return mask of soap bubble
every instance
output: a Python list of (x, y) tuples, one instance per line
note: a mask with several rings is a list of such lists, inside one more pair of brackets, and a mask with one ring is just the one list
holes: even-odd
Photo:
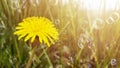
[(117, 60), (116, 59), (112, 59), (110, 63), (112, 66), (116, 66), (117, 64)]
[(60, 20), (58, 19), (56, 19), (55, 22), (56, 25), (59, 25), (60, 24)]
[(100, 19), (102, 18), (98, 18), (94, 20), (93, 23), (93, 28), (96, 29), (102, 29), (104, 26), (104, 20)]

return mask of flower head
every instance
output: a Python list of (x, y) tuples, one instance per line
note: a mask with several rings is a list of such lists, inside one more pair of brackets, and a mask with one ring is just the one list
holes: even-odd
[(54, 25), (49, 19), (42, 17), (28, 17), (30, 18), (23, 19), (23, 21), (19, 23), (17, 27), (16, 28), (16, 32), (15, 30), (14, 34), (19, 36), (18, 40), (19, 38), (19, 40), (24, 37), (25, 39), (24, 40), (25, 42), (29, 40), (30, 39), (32, 43), (34, 41), (37, 36), (39, 38), (39, 42), (42, 43), (47, 44), (49, 47), (51, 43), (54, 44), (56, 39), (57, 41), (58, 39), (58, 32)]

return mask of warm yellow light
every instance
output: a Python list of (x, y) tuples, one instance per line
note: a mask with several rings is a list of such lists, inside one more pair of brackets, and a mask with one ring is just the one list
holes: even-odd
[(76, 2), (79, 1), (80, 7), (81, 8), (85, 9), (86, 10), (99, 10), (97, 11), (102, 10), (108, 10), (106, 11), (111, 10), (119, 10), (120, 8), (120, 0), (76, 0)]

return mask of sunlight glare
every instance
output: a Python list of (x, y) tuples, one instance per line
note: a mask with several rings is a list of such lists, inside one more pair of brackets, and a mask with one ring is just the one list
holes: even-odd
[(120, 8), (120, 1), (118, 0), (76, 0), (75, 2), (77, 3), (79, 1), (80, 8), (82, 8), (86, 10), (99, 10), (97, 11), (102, 10), (108, 10), (106, 11), (111, 10), (119, 10)]

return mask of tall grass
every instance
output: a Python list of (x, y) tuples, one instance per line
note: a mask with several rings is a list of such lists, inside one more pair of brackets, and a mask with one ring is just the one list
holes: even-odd
[[(0, 68), (25, 68), (28, 62), (29, 57), (32, 49), (29, 42), (27, 43), (26, 43), (22, 40), (18, 40), (16, 36), (12, 34), (15, 30), (15, 26), (25, 18), (27, 17), (36, 16), (41, 16), (46, 17), (53, 21), (56, 27), (59, 31), (59, 41), (56, 42), (56, 44), (51, 46), (50, 48), (46, 49), (47, 53), (45, 54), (49, 55), (46, 57), (43, 53), (42, 48), (45, 48), (41, 46), (36, 50), (36, 52), (32, 61), (31, 68), (49, 68), (52, 64), (54, 68), (113, 68), (111, 67), (119, 68), (120, 66), (120, 51), (119, 53), (120, 45), (120, 22), (118, 21), (113, 22), (115, 23), (110, 24), (106, 24), (105, 20), (103, 25), (102, 23), (103, 28), (99, 29), (94, 29), (93, 22), (91, 21), (95, 19), (96, 18), (92, 18), (88, 12), (79, 8), (78, 10), (78, 5), (74, 4), (73, 0), (71, 0), (67, 3), (66, 4), (62, 4), (62, 0), (10, 0), (0, 0)], [(49, 63), (49, 61), (47, 61), (47, 58), (50, 58), (51, 65)], [(113, 65), (112, 65), (111, 62), (117, 63)], [(102, 18), (106, 17), (104, 14)], [(116, 60), (117, 61), (112, 61), (112, 60)]]

